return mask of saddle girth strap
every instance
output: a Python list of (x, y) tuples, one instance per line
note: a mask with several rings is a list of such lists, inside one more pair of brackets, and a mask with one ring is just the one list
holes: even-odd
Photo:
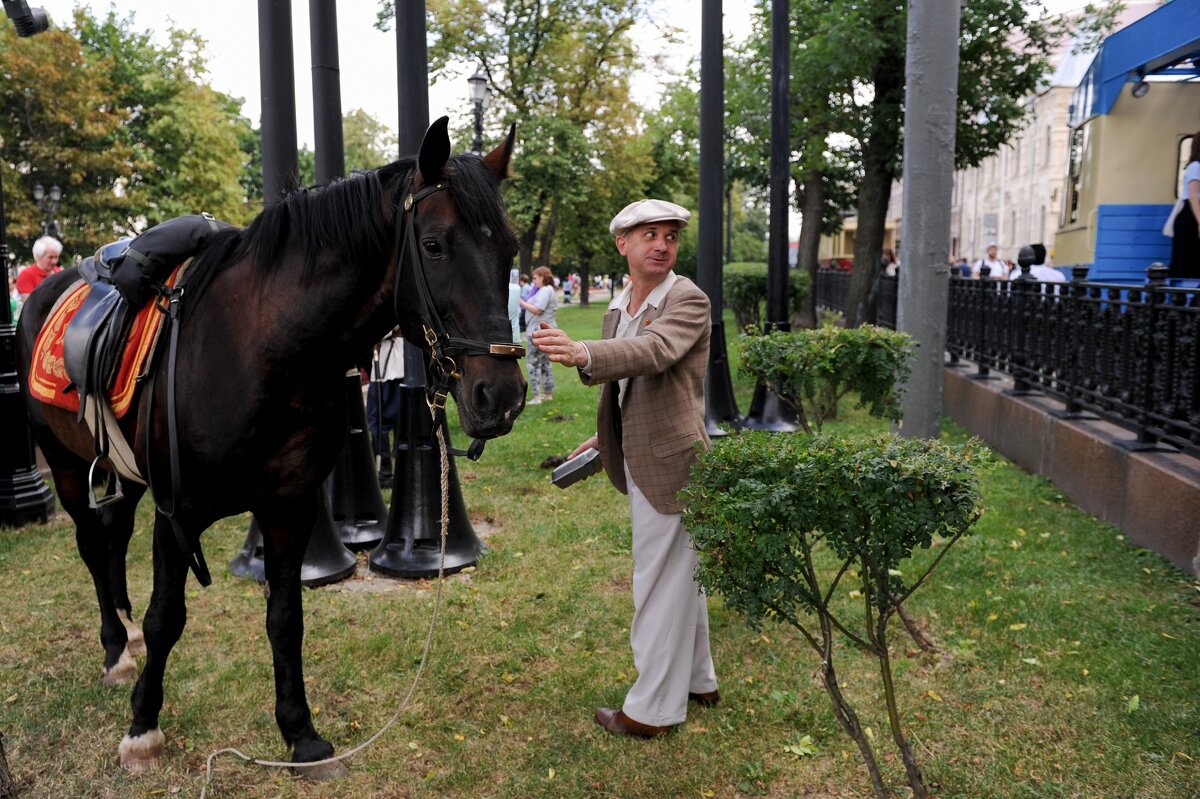
[[(168, 447), (171, 476), (171, 506), (169, 510), (165, 509), (154, 489), (151, 464), (151, 421), (147, 421), (148, 430), (146, 438), (146, 478), (159, 513), (169, 520), (178, 547), (201, 586), (208, 587), (213, 582), (198, 539), (192, 546), (176, 516), (178, 502), (182, 489), (177, 422), (176, 395), (176, 371), (179, 328), (179, 303), (184, 291), (181, 286), (165, 292), (166, 308), (158, 307), (166, 316), (165, 324), (169, 331), (169, 339), (167, 369), (167, 403)], [(152, 416), (155, 383), (159, 370), (155, 369), (151, 374), (148, 390), (148, 413)]]

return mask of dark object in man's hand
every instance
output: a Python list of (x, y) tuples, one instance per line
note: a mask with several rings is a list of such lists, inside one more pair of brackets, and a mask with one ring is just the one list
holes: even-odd
[(552, 474), (552, 483), (561, 488), (565, 488), (590, 476), (600, 471), (602, 467), (599, 450), (592, 448), (587, 448), (584, 452), (559, 466)]

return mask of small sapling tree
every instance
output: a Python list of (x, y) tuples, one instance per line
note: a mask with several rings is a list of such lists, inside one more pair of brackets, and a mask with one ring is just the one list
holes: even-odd
[[(841, 689), (835, 663), (835, 641), (840, 637), (877, 659), (890, 733), (902, 757), (909, 785), (917, 799), (928, 797), (918, 765), (901, 724), (887, 637), (888, 624), (906, 599), (924, 584), (953, 544), (970, 530), (979, 513), (977, 468), (988, 459), (988, 450), (975, 441), (957, 448), (926, 439), (904, 439), (891, 435), (843, 439), (824, 436), (773, 436), (758, 431), (728, 436), (719, 446), (701, 455), (683, 495), (688, 501), (684, 522), (699, 553), (698, 580), (710, 593), (723, 595), (726, 606), (744, 615), (755, 629), (766, 620), (792, 625), (820, 657), (822, 681), (840, 726), (856, 742), (878, 798), (890, 797), (873, 750), (853, 706)], [(921, 569), (907, 562), (917, 549), (938, 549)]]
[(743, 372), (752, 375), (792, 408), (806, 433), (819, 432), (825, 419), (836, 417), (837, 403), (850, 392), (857, 392), (859, 407), (866, 407), (872, 415), (898, 422), (901, 416), (899, 393), (910, 372), (909, 363), (914, 341), (907, 334), (872, 326), (846, 329), (829, 325), (813, 330), (777, 331), (761, 336), (749, 336), (740, 340)]

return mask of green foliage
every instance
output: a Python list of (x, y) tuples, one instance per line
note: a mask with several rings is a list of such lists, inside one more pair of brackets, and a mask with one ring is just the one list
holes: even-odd
[(121, 19), (112, 9), (103, 19), (94, 19), (81, 10), (76, 13), (76, 32), (93, 65), (109, 75), (112, 85), (108, 101), (122, 117), (122, 137), (139, 157), (139, 165), (126, 176), (123, 191), (131, 200), (132, 212), (118, 223), (131, 233), (177, 216), (205, 211), (234, 224), (245, 224), (255, 213), (238, 178), (249, 163), (243, 146), (251, 133), (251, 122), (240, 114), (241, 101), (216, 91), (207, 83), (204, 40), (194, 31), (169, 28), (166, 45), (156, 45), (150, 32), (138, 27), (132, 14)]
[[(844, 439), (832, 436), (772, 435), (758, 430), (731, 435), (699, 458), (684, 494), (688, 501), (684, 522), (700, 554), (698, 580), (710, 591), (723, 595), (726, 606), (739, 610), (756, 629), (764, 620), (800, 624), (802, 614), (817, 612), (830, 601), (815, 585), (814, 554), (822, 546), (841, 564), (848, 562), (863, 569), (858, 580), (877, 610), (886, 611), (915, 581), (906, 585), (900, 568), (916, 549), (928, 549), (936, 538), (950, 539), (966, 532), (974, 520), (980, 491), (976, 472), (988, 459), (987, 450), (975, 442), (957, 448), (926, 439), (907, 439), (888, 434)], [(875, 590), (882, 584), (889, 592)]]
[[(696, 577), (709, 593), (722, 595), (727, 607), (741, 613), (756, 630), (768, 619), (796, 628), (821, 659), (820, 675), (838, 722), (859, 747), (878, 799), (890, 798), (869, 736), (842, 689), (835, 665), (835, 632), (878, 660), (882, 692), (893, 739), (902, 756), (909, 787), (917, 799), (929, 796), (901, 723), (886, 636), (887, 624), (906, 599), (927, 580), (951, 546), (969, 532), (980, 514), (977, 469), (988, 461), (988, 451), (975, 441), (956, 448), (932, 440), (882, 435), (860, 438), (788, 436), (752, 431), (733, 435), (699, 457), (683, 497), (687, 500), (684, 522), (699, 555)], [(910, 569), (916, 576), (906, 580), (904, 569), (917, 550), (940, 549), (933, 560)], [(787, 749), (795, 754), (815, 754), (810, 744)]]
[(787, 332), (776, 331), (764, 336), (747, 336), (739, 341), (743, 372), (752, 374), (794, 409), (805, 431), (811, 433), (813, 425), (820, 431), (823, 421), (836, 415), (837, 403), (853, 391), (858, 397), (856, 408), (867, 408), (872, 415), (899, 423), (901, 417), (900, 392), (910, 373), (909, 361), (913, 350), (913, 339), (908, 334), (873, 326), (850, 328), (827, 326), (818, 329)]
[(252, 134), (249, 121), (240, 115), (241, 101), (211, 89), (205, 76), (204, 41), (192, 31), (170, 30), (166, 44), (156, 44), (149, 32), (136, 27), (132, 16), (121, 18), (114, 11), (99, 19), (77, 8), (71, 28), (56, 28), (35, 37), (19, 38), (10, 24), (0, 25), (0, 134), (9, 240), (15, 255), (24, 259), (39, 232), (42, 213), (29, 199), (33, 184), (58, 185), (64, 195), (58, 214), (69, 264), (73, 254), (85, 255), (121, 235), (134, 234), (169, 217), (204, 210), (238, 225), (253, 214), (239, 179), (248, 162)]
[[(767, 295), (767, 284), (768, 266), (764, 263), (742, 262), (726, 264), (723, 269), (723, 299), (726, 307), (733, 311), (737, 329), (760, 328)], [(809, 293), (810, 283), (808, 275), (798, 270), (790, 269), (788, 273), (789, 283), (789, 306), (792, 314), (796, 313)]]
[[(611, 237), (604, 247), (594, 239), (607, 231), (608, 220), (625, 204), (642, 196), (650, 175), (649, 160), (631, 142), (639, 128), (637, 110), (630, 97), (629, 82), (640, 59), (632, 31), (643, 20), (648, 0), (598, 0), (586, 3), (529, 3), (494, 0), (438, 0), (428, 3), (429, 58), (432, 76), (459, 78), (463, 63), (478, 65), (496, 94), (486, 116), (504, 130), (514, 121), (522, 133), (511, 171), (516, 175), (505, 196), (519, 234), (521, 269), (527, 272), (533, 263), (580, 258), (584, 263), (611, 250)], [(380, 3), (379, 24), (386, 27), (394, 15), (391, 3)], [(604, 182), (616, 182), (610, 193), (599, 190)], [(555, 250), (561, 234), (570, 238)]]

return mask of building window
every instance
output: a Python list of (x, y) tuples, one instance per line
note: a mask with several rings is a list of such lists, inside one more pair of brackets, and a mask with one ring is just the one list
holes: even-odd
[(1052, 145), (1052, 128), (1048, 125), (1045, 130), (1045, 145), (1043, 155), (1043, 165), (1049, 165)]
[(1067, 183), (1064, 205), (1064, 223), (1074, 223), (1078, 220), (1079, 212), (1079, 192), (1082, 155), (1085, 143), (1086, 124), (1072, 131), (1070, 144)]

